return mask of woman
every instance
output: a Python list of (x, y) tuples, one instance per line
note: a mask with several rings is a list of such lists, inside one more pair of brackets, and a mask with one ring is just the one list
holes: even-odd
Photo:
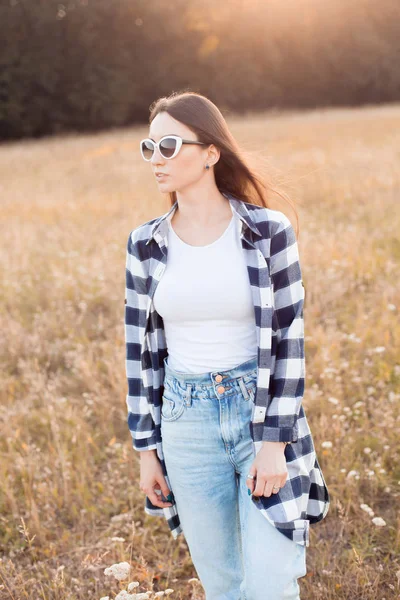
[[(128, 423), (135, 449), (140, 452), (140, 489), (146, 494), (145, 513), (165, 517), (174, 538), (183, 533), (207, 600), (299, 600), (298, 578), (306, 576), (306, 548), (309, 544), (309, 525), (322, 520), (329, 510), (329, 494), (318, 460), (302, 403), (305, 377), (303, 314), (304, 292), (296, 240), (292, 224), (282, 212), (268, 208), (257, 176), (245, 162), (218, 108), (207, 97), (186, 91), (159, 100), (151, 108), (149, 137), (140, 142), (141, 157), (149, 162), (161, 192), (170, 194), (171, 206), (168, 212), (137, 227), (130, 233), (127, 245), (125, 319)], [(249, 201), (253, 195), (262, 205)]]

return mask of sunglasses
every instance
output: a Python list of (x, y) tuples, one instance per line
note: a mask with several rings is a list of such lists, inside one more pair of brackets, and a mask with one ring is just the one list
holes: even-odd
[(193, 140), (187, 140), (177, 135), (170, 135), (162, 137), (158, 143), (148, 138), (141, 140), (140, 145), (140, 151), (142, 156), (145, 161), (150, 161), (154, 153), (155, 148), (157, 148), (162, 157), (166, 159), (172, 159), (178, 154), (183, 144), (209, 145), (202, 142)]

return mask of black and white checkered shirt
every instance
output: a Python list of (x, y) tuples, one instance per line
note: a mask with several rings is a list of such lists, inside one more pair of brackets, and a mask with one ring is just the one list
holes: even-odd
[[(309, 546), (309, 525), (321, 521), (327, 514), (330, 502), (329, 493), (317, 458), (312, 436), (302, 403), (304, 391), (305, 369), (303, 307), (305, 294), (300, 266), (298, 248), (294, 230), (289, 220), (282, 212), (251, 204), (224, 193), (240, 223), (240, 237), (247, 266), (254, 307), (258, 349), (258, 366), (257, 385), (250, 428), (255, 454), (261, 449), (263, 441), (286, 441), (285, 454), (288, 473), (287, 481), (277, 494), (251, 498), (272, 525), (292, 540), (302, 545)], [(135, 451), (156, 449), (167, 484), (171, 489), (163, 456), (160, 413), (164, 374), (163, 359), (168, 355), (163, 320), (154, 308), (153, 297), (166, 266), (168, 250), (168, 224), (177, 206), (177, 201), (168, 212), (137, 227), (129, 234), (126, 257), (125, 326), (128, 424)], [(174, 538), (183, 533), (175, 502), (171, 507), (161, 508), (154, 505), (146, 495), (144, 511), (149, 515), (165, 517)]]

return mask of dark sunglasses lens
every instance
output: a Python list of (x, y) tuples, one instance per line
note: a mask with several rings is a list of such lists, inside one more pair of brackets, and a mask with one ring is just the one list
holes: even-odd
[(154, 151), (154, 145), (151, 140), (147, 140), (143, 141), (141, 146), (143, 157), (147, 160), (151, 159), (152, 156)]
[(160, 151), (162, 155), (166, 158), (170, 158), (174, 153), (176, 148), (176, 140), (173, 138), (166, 138), (161, 142), (160, 147)]

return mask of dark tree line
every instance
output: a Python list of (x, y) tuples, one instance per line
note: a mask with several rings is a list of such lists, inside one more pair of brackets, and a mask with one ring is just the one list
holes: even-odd
[(58, 131), (95, 130), (147, 121), (149, 106), (154, 99), (175, 90), (188, 89), (206, 94), (224, 110), (235, 111), (374, 103), (398, 101), (400, 97), (400, 0), (358, 0), (354, 4), (344, 0), (267, 0), (227, 0), (217, 3), (213, 0), (77, 0), (1, 0), (0, 11), (0, 140), (47, 135)]

